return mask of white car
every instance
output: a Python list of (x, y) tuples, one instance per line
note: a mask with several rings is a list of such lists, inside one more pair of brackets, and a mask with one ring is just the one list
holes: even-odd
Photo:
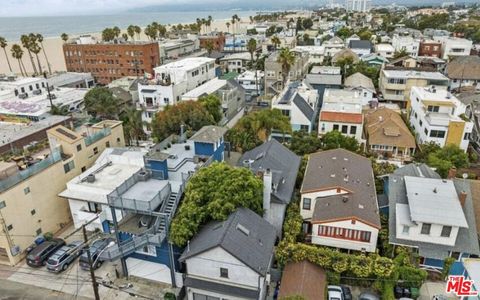
[(343, 294), (342, 290), (340, 286), (330, 285), (328, 285), (328, 300), (344, 300), (343, 298)]

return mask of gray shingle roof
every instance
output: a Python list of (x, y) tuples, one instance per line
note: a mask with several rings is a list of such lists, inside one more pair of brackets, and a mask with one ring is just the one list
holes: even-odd
[(372, 43), (370, 41), (366, 40), (351, 40), (349, 43), (349, 48), (352, 49), (367, 49), (371, 50), (373, 47)]
[(377, 201), (372, 167), (370, 159), (351, 152), (344, 149), (335, 149), (327, 151), (319, 152), (310, 155), (301, 189), (302, 194), (316, 191), (324, 189), (330, 189), (338, 187), (350, 192), (346, 194), (318, 198), (315, 205), (312, 221), (324, 221), (337, 219), (356, 218), (373, 226), (380, 228), (380, 220)]
[[(276, 237), (276, 229), (261, 217), (251, 210), (244, 208), (239, 208), (229, 216), (227, 220), (222, 222), (211, 222), (204, 226), (191, 242), (180, 258), (180, 261), (184, 261), (189, 258), (214, 248), (220, 247), (235, 257), (256, 272), (264, 276), (269, 270), (271, 259), (273, 255), (273, 250)], [(249, 234), (244, 234), (245, 228)]]
[(223, 127), (211, 125), (207, 126), (204, 126), (194, 134), (194, 135), (189, 139), (197, 142), (203, 142), (212, 143), (217, 141), (226, 133), (227, 129)]
[(339, 85), (339, 87), (342, 83), (342, 75), (319, 74), (318, 74), (307, 74), (306, 77), (306, 81), (311, 84), (315, 84), (334, 85)]
[(296, 179), (301, 160), (301, 158), (277, 141), (277, 140), (273, 139), (243, 154), (238, 163), (238, 166), (244, 166), (244, 162), (251, 161), (250, 166), (253, 172), (254, 171), (270, 169), (273, 175), (273, 179), (278, 185), (277, 189), (272, 192), (272, 201), (287, 204), (291, 201), (293, 194)]
[(249, 299), (258, 299), (258, 291), (230, 285), (222, 284), (222, 283), (203, 280), (197, 278), (187, 277), (185, 280), (185, 286), (192, 288), (196, 288), (204, 290), (216, 292), (221, 293), (225, 295), (229, 295)]
[(308, 120), (312, 121), (314, 117), (314, 111), (312, 107), (306, 102), (304, 98), (297, 93), (293, 100), (293, 102), (300, 110)]
[[(398, 169), (392, 174), (388, 176), (389, 220), (389, 240), (391, 244), (402, 245), (418, 248), (420, 256), (438, 259), (443, 259), (449, 256), (450, 251), (467, 253), (472, 254), (480, 254), (476, 227), (475, 224), (475, 218), (470, 187), (468, 183), (465, 189), (467, 194), (465, 205), (463, 209), (469, 228), (460, 228), (457, 236), (457, 240), (455, 246), (450, 246), (414, 241), (399, 239), (396, 236), (396, 204), (408, 204), (407, 194), (404, 180), (403, 179), (404, 176), (415, 176), (420, 177), (424, 176), (428, 178), (440, 178), (440, 176), (423, 164), (418, 166), (411, 164)], [(464, 189), (463, 180), (455, 179), (454, 184), (458, 194)]]

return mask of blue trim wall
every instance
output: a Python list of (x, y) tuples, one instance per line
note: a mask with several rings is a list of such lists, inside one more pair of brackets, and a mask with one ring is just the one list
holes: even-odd
[(208, 143), (198, 142), (194, 142), (195, 151), (195, 155), (210, 156), (214, 153), (214, 143)]
[(109, 222), (108, 220), (104, 220), (102, 223), (102, 228), (104, 232), (105, 233), (111, 234), (110, 233), (110, 227)]
[[(154, 160), (147, 160), (148, 167), (153, 173), (153, 177), (155, 178), (159, 176), (161, 176), (157, 174), (162, 174), (164, 180), (168, 180), (168, 169), (167, 160), (160, 161)], [(159, 179), (161, 178), (156, 178)]]
[(226, 144), (222, 143), (217, 148), (213, 154), (214, 160), (221, 162), (225, 159), (224, 158), (225, 145)]

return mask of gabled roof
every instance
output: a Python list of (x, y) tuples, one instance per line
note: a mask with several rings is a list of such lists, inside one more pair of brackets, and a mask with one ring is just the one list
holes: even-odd
[(416, 143), (414, 137), (404, 122), (399, 114), (394, 111), (384, 107), (382, 107), (375, 110), (371, 110), (365, 114), (365, 125), (364, 127), (367, 134), (368, 145), (384, 145), (409, 148), (416, 148)]
[(299, 109), (302, 113), (308, 120), (312, 121), (314, 117), (314, 111), (312, 107), (306, 102), (304, 98), (297, 93), (294, 98), (293, 101), (293, 102)]
[(238, 166), (242, 166), (249, 165), (252, 171), (256, 172), (262, 170), (270, 169), (273, 175), (274, 180), (278, 185), (276, 190), (272, 191), (273, 196), (271, 201), (287, 204), (291, 201), (295, 185), (297, 175), (301, 160), (299, 156), (298, 156), (276, 140), (273, 139), (243, 154), (238, 163)]
[(327, 151), (319, 152), (310, 155), (301, 189), (302, 194), (328, 189), (340, 188), (348, 193), (344, 194), (317, 198), (312, 219), (312, 222), (323, 222), (348, 219), (355, 219), (380, 229), (380, 221), (374, 181), (373, 172), (370, 159), (344, 149), (335, 149)]
[(193, 135), (190, 139), (196, 142), (201, 142), (212, 143), (217, 141), (226, 133), (227, 129), (223, 127), (211, 125), (203, 127)]
[(446, 67), (445, 74), (451, 79), (463, 79), (476, 80), (480, 80), (480, 56), (458, 56), (448, 63)]
[(359, 56), (349, 48), (345, 48), (347, 49), (343, 49), (335, 54), (332, 58), (332, 62), (334, 62), (334, 63), (341, 59), (346, 59), (344, 58), (350, 57), (353, 59), (353, 63), (357, 63), (359, 60)]
[(326, 273), (324, 269), (306, 260), (299, 262), (291, 262), (286, 265), (283, 271), (279, 294), (280, 299), (291, 296), (301, 296), (306, 300), (325, 300), (325, 290), (327, 282)]
[(349, 48), (352, 49), (365, 49), (372, 50), (373, 46), (371, 42), (367, 40), (350, 40), (349, 44)]
[(373, 83), (372, 79), (359, 72), (356, 72), (350, 76), (345, 79), (345, 84), (344, 82), (345, 87), (351, 87), (356, 88), (354, 87), (359, 87), (375, 92), (375, 87)]
[(267, 274), (273, 254), (274, 245), (276, 237), (276, 229), (261, 217), (251, 210), (244, 208), (239, 208), (229, 216), (227, 220), (222, 222), (211, 222), (204, 226), (200, 231), (193, 239), (182, 255), (179, 260), (183, 262), (185, 260), (217, 247), (221, 248), (249, 267), (254, 271), (263, 276)]

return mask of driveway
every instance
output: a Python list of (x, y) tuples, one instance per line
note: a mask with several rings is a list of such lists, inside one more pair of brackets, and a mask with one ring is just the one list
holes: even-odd
[[(12, 300), (16, 299), (31, 300), (51, 300), (68, 300), (72, 299), (72, 295), (66, 294), (60, 292), (54, 291), (44, 288), (32, 288), (32, 286), (10, 281), (8, 280), (0, 279), (0, 300)], [(90, 298), (78, 297), (76, 299), (82, 300), (86, 300)]]
[(426, 281), (421, 287), (419, 293), (420, 291), (420, 295), (418, 299), (419, 300), (431, 300), (433, 296), (438, 295), (443, 295), (447, 297), (446, 299), (459, 299), (456, 297), (451, 295), (447, 295), (445, 292), (446, 288), (446, 283), (444, 282), (436, 282)]

